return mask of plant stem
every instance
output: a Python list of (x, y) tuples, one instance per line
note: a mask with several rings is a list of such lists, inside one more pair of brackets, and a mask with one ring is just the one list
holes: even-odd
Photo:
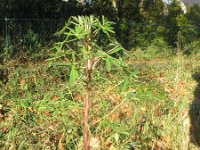
[(86, 99), (85, 102), (84, 117), (84, 140), (85, 150), (89, 150), (89, 128), (88, 121), (89, 107), (90, 103), (89, 96), (89, 91), (87, 87)]
[(87, 70), (87, 80), (86, 95), (85, 103), (84, 114), (84, 146), (85, 150), (89, 150), (90, 149), (89, 146), (89, 123), (88, 125), (89, 120), (89, 116), (90, 100), (90, 92), (91, 88), (90, 90), (91, 76), (91, 60), (87, 60), (86, 66)]

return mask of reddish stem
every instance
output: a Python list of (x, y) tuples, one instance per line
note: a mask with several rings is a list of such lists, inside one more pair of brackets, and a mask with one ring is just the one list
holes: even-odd
[(89, 120), (89, 116), (90, 100), (90, 91), (91, 75), (91, 62), (92, 64), (91, 60), (87, 60), (86, 66), (87, 68), (87, 80), (86, 95), (85, 103), (84, 114), (84, 148), (85, 150), (89, 150), (90, 149), (89, 144), (89, 123), (88, 125)]
[(89, 116), (89, 107), (90, 103), (89, 96), (89, 91), (87, 88), (87, 91), (85, 103), (84, 118), (84, 140), (85, 150), (89, 150), (89, 127), (88, 123), (89, 119), (88, 114)]

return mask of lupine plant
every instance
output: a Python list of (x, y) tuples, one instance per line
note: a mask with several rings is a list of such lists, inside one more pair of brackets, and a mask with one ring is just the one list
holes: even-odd
[(116, 59), (113, 55), (123, 49), (121, 45), (113, 37), (114, 31), (113, 27), (114, 23), (106, 20), (103, 15), (101, 19), (99, 19), (93, 16), (80, 16), (76, 17), (71, 17), (64, 27), (64, 28), (60, 30), (57, 34), (63, 39), (61, 42), (56, 43), (55, 49), (57, 50), (56, 54), (54, 59), (61, 58), (61, 57), (65, 59), (66, 64), (70, 66), (70, 77), (69, 82), (72, 88), (76, 82), (79, 77), (80, 72), (80, 68), (85, 64), (86, 75), (86, 92), (84, 112), (84, 146), (85, 150), (89, 150), (89, 119), (90, 99), (91, 83), (92, 77), (92, 73), (97, 67), (98, 62), (104, 61), (105, 67), (108, 72), (110, 72), (113, 65), (119, 67), (124, 64), (122, 60)]

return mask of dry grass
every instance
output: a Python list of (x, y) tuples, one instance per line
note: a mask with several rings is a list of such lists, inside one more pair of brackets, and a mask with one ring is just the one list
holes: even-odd
[[(165, 149), (174, 150), (199, 149), (190, 142), (190, 128), (191, 124), (190, 117), (191, 116), (190, 105), (193, 101), (195, 96), (194, 92), (198, 85), (192, 77), (200, 63), (197, 56), (186, 57), (181, 55), (179, 58), (175, 56), (167, 58), (154, 58), (147, 60), (138, 55), (136, 60), (134, 57), (127, 60), (132, 71), (138, 70), (137, 77), (131, 78), (127, 89), (123, 89), (124, 74), (120, 71), (115, 71), (103, 74), (97, 71), (94, 75), (93, 85), (91, 97), (92, 103), (92, 108), (90, 114), (90, 129), (91, 145), (92, 149), (106, 149), (110, 150), (121, 149), (151, 149), (160, 150)], [(9, 81), (6, 86), (1, 85), (0, 98), (0, 149), (33, 149), (36, 147), (39, 149), (82, 149), (83, 145), (83, 105), (85, 92), (83, 83), (81, 78), (74, 89), (70, 89), (67, 82), (68, 75), (65, 80), (59, 74), (62, 69), (48, 68), (47, 64), (42, 62), (38, 63), (29, 63), (25, 65), (17, 65), (10, 62), (9, 65), (10, 70)]]

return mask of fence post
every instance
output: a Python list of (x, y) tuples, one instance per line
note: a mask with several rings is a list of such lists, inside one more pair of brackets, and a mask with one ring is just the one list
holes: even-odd
[(6, 35), (6, 48), (8, 48), (8, 22), (9, 18), (8, 20), (7, 16), (5, 16), (5, 21)]
[(178, 35), (177, 40), (177, 54), (179, 54), (181, 52), (182, 48), (182, 36), (181, 31), (178, 31), (178, 33), (177, 37)]

